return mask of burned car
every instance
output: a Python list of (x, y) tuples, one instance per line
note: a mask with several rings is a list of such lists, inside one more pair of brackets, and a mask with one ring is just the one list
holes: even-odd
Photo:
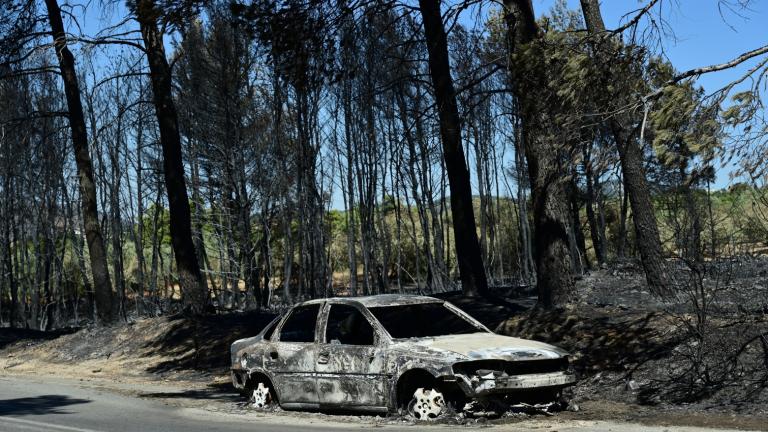
[(235, 387), (251, 398), (254, 406), (261, 408), (276, 404), (285, 409), (334, 409), (409, 413), (418, 420), (435, 419), (450, 404), (460, 411), (468, 401), (536, 393), (553, 396), (576, 381), (570, 370), (568, 353), (559, 348), (543, 343), (495, 334), (479, 322), (448, 302), (431, 297), (398, 295), (380, 295), (367, 297), (318, 299), (298, 304), (268, 325), (256, 336), (234, 342), (231, 347), (232, 380)]

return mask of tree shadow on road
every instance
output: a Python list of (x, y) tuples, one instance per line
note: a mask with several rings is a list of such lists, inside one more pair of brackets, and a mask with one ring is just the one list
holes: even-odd
[(90, 400), (74, 398), (62, 395), (43, 395), (41, 396), (0, 400), (0, 416), (13, 415), (36, 415), (59, 414), (71, 414), (72, 412), (64, 409), (64, 407), (80, 404), (90, 403)]

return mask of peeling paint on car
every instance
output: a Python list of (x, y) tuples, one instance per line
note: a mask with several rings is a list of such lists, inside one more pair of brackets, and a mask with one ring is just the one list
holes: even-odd
[(566, 351), (548, 344), (529, 340), (498, 335), (491, 333), (475, 333), (470, 334), (443, 336), (435, 338), (410, 339), (407, 344), (448, 351), (471, 358), (493, 358), (513, 360), (525, 358), (557, 358), (568, 355)]

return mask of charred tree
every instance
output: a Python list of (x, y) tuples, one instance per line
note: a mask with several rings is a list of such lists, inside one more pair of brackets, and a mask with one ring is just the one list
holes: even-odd
[[(563, 144), (547, 140), (545, 128), (551, 123), (542, 104), (546, 98), (540, 93), (547, 88), (547, 70), (537, 44), (541, 37), (530, 0), (505, 0), (506, 16), (510, 54), (510, 73), (513, 91), (518, 103), (522, 139), (530, 180), (534, 227), (534, 250), (537, 274), (538, 301), (542, 307), (549, 308), (568, 303), (574, 290), (569, 235), (570, 229), (566, 188), (567, 172), (562, 163)], [(526, 74), (526, 82), (522, 79), (520, 69)], [(525, 50), (525, 59), (516, 57)]]
[(163, 37), (158, 24), (160, 13), (159, 9), (153, 0), (139, 0), (135, 5), (134, 12), (139, 23), (145, 51), (147, 57), (153, 91), (153, 99), (159, 128), (162, 151), (164, 176), (169, 207), (170, 235), (178, 273), (178, 279), (186, 306), (193, 313), (203, 313), (210, 301), (207, 286), (202, 276), (192, 236), (191, 221), (191, 214), (185, 179), (181, 140), (179, 131), (178, 116), (172, 93), (171, 70), (166, 58)]
[(595, 205), (597, 204), (599, 210), (599, 204), (600, 198), (596, 195), (600, 193), (596, 185), (596, 175), (593, 164), (591, 150), (591, 144), (587, 144), (582, 150), (583, 154), (583, 163), (586, 182), (586, 200), (585, 204), (591, 239), (598, 266), (605, 263), (605, 251), (604, 232), (595, 213)]
[(56, 0), (45, 0), (55, 48), (63, 80), (68, 109), (68, 115), (78, 174), (81, 198), (82, 214), (93, 277), (98, 320), (105, 324), (113, 320), (112, 291), (110, 276), (107, 264), (107, 254), (97, 212), (97, 202), (92, 163), (88, 143), (86, 127), (74, 57), (67, 46), (68, 43), (59, 6)]
[[(618, 150), (624, 182), (632, 212), (637, 244), (647, 281), (652, 292), (663, 296), (671, 293), (670, 277), (664, 257), (656, 219), (648, 185), (643, 160), (642, 142), (636, 139), (634, 131), (629, 131), (621, 121), (614, 117), (607, 120), (609, 131), (613, 136)], [(581, 0), (582, 10), (589, 34), (596, 38), (605, 33), (605, 26), (600, 11), (598, 0)], [(614, 79), (610, 67), (604, 67), (601, 76), (606, 89)], [(601, 49), (604, 45), (597, 43), (593, 54), (600, 64), (604, 63)]]
[(449, 181), (451, 210), (456, 251), (463, 293), (467, 296), (476, 296), (487, 293), (487, 281), (476, 226), (473, 208), (470, 177), (461, 140), (461, 121), (459, 117), (455, 90), (450, 68), (446, 33), (443, 24), (439, 0), (420, 0), (419, 4), (425, 32), (429, 57), (429, 66), (438, 112), (444, 160)]

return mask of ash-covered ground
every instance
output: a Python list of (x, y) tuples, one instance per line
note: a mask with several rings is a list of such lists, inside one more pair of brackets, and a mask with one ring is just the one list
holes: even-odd
[[(768, 422), (768, 271), (767, 259), (744, 258), (707, 264), (695, 270), (681, 265), (674, 268), (679, 290), (676, 295), (662, 300), (648, 291), (643, 274), (633, 262), (594, 270), (579, 280), (573, 305), (560, 310), (548, 311), (536, 309), (534, 292), (526, 287), (495, 290), (493, 298), (469, 299), (453, 293), (439, 295), (453, 302), (497, 332), (549, 342), (570, 350), (580, 381), (567, 394), (571, 403), (570, 409), (553, 413), (564, 420), (613, 420), (660, 424), (763, 429)], [(79, 380), (171, 405), (200, 407), (216, 411), (242, 413), (251, 409), (230, 387), (228, 370), (230, 342), (255, 334), (275, 315), (271, 313), (243, 312), (192, 319), (180, 316), (139, 319), (109, 327), (88, 327), (44, 333), (27, 330), (0, 329), (0, 370), (5, 374), (45, 376)], [(453, 413), (442, 420), (443, 424), (466, 424), (503, 423), (547, 414), (522, 408), (487, 415)], [(344, 421), (409, 423), (407, 419), (346, 416)], [(274, 415), (323, 417), (328, 414), (278, 412)]]

